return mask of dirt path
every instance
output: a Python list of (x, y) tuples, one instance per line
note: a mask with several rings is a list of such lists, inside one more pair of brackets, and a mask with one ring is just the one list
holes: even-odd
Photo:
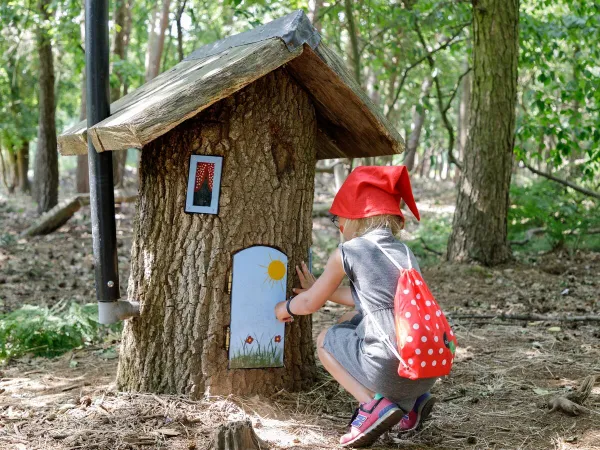
[[(205, 448), (216, 424), (249, 415), (257, 428), (257, 433), (278, 449), (290, 448), (299, 449), (334, 448), (353, 406), (352, 402), (324, 372), (312, 392), (299, 394), (282, 393), (270, 399), (213, 398), (202, 402), (192, 402), (183, 397), (120, 393), (111, 385), (116, 371), (116, 345), (73, 352), (53, 360), (24, 358), (1, 370), (0, 383), (0, 448), (44, 449), (107, 448), (114, 449), (141, 448)], [(600, 335), (597, 325), (563, 325), (549, 322), (517, 323), (468, 319), (454, 322), (460, 344), (451, 378), (438, 382), (433, 392), (441, 401), (421, 432), (401, 439), (388, 435), (379, 448), (406, 448), (453, 449), (468, 448), (585, 449), (600, 448), (600, 389), (595, 388), (585, 406), (591, 411), (578, 417), (569, 417), (557, 412), (549, 413), (545, 405), (553, 396), (571, 391), (587, 375), (600, 372)], [(549, 314), (582, 314), (577, 308), (598, 314), (598, 283), (600, 272), (600, 255), (588, 254), (566, 262), (567, 272), (561, 275), (549, 274), (536, 268), (516, 266), (487, 270), (472, 266), (440, 266), (425, 270), (425, 276), (450, 313), (516, 312), (532, 310)], [(342, 311), (336, 305), (325, 308), (314, 317), (315, 331), (331, 324)], [(568, 287), (569, 295), (560, 295)]]

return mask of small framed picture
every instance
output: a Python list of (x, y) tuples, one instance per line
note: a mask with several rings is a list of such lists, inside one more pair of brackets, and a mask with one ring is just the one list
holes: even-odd
[(188, 213), (211, 214), (218, 214), (218, 207), (222, 169), (223, 157), (217, 156), (191, 155), (190, 160), (185, 211)]

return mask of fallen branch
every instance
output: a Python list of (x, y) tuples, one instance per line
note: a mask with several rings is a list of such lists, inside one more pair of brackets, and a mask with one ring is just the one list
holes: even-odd
[[(81, 194), (61, 202), (49, 211), (40, 216), (33, 224), (21, 233), (21, 237), (27, 237), (48, 234), (56, 230), (66, 223), (81, 207), (90, 204), (90, 194)], [(138, 196), (115, 196), (115, 204), (134, 202)]]
[(508, 314), (504, 313), (498, 314), (472, 314), (468, 313), (466, 314), (448, 314), (449, 317), (453, 319), (494, 319), (509, 320), (532, 321), (559, 322), (600, 322), (600, 316), (591, 315), (575, 316), (548, 316), (534, 313), (526, 314)]
[(523, 161), (522, 161), (524, 166), (533, 173), (551, 180), (573, 189), (585, 195), (600, 199), (600, 193), (595, 192), (579, 186), (571, 182), (554, 176), (550, 174), (536, 169), (531, 166)]
[(542, 227), (540, 228), (533, 228), (527, 231), (524, 239), (516, 241), (509, 241), (509, 245), (513, 245), (520, 246), (527, 244), (532, 238), (534, 235), (539, 234), (543, 234), (546, 230), (546, 229)]
[(444, 254), (428, 246), (427, 244), (421, 236), (420, 240), (423, 246), (424, 250), (428, 251), (435, 254), (439, 256), (441, 256)]

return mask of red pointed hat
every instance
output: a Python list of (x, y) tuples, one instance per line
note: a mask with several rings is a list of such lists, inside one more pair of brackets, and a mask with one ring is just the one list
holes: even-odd
[(400, 203), (402, 199), (419, 221), (420, 217), (413, 195), (408, 172), (406, 166), (361, 166), (352, 171), (336, 195), (330, 210), (330, 214), (349, 219), (356, 219), (369, 217), (377, 215), (396, 215), (404, 218), (400, 208)]

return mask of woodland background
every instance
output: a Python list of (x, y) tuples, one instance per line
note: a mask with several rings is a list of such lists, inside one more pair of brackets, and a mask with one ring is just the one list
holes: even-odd
[[(349, 0), (329, 1), (178, 0), (119, 0), (110, 2), (111, 100), (117, 99), (166, 70), (200, 46), (269, 21), (296, 9), (304, 9), (330, 47), (343, 57), (354, 76), (406, 140), (406, 153), (390, 158), (321, 161), (317, 167), (313, 243), (315, 272), (319, 274), (329, 252), (339, 243), (339, 235), (327, 218), (319, 216), (351, 168), (361, 164), (407, 164), (423, 219), (419, 224), (409, 218), (404, 236), (419, 259), (431, 289), (452, 318), (460, 344), (453, 376), (435, 387), (441, 403), (423, 430), (408, 438), (386, 437), (384, 448), (600, 448), (599, 391), (592, 386), (578, 418), (547, 411), (553, 400), (577, 391), (583, 379), (599, 372), (600, 338), (597, 328), (600, 305), (600, 47), (600, 5), (585, 0), (534, 0), (520, 3), (517, 107), (507, 227), (511, 257), (492, 268), (483, 260), (460, 266), (447, 258), (447, 249), (452, 230), (458, 181), (468, 135), (473, 61), (473, 3), (459, 0)], [(249, 416), (260, 435), (278, 448), (333, 448), (354, 403), (322, 372), (314, 391), (297, 394), (284, 393), (265, 402), (254, 399), (220, 399), (213, 403), (192, 402), (180, 397), (118, 393), (113, 385), (121, 326), (103, 327), (96, 324), (89, 210), (85, 205), (61, 228), (47, 236), (25, 237), (20, 234), (59, 201), (88, 190), (86, 157), (57, 157), (55, 135), (85, 117), (83, 4), (69, 0), (1, 0), (0, 15), (0, 363), (0, 447), (23, 448), (203, 448), (216, 422)], [(116, 209), (122, 289), (126, 293), (134, 204), (124, 203)], [(138, 151), (114, 153), (114, 182), (125, 199), (136, 194)], [(314, 336), (343, 312), (333, 305), (314, 316)]]

